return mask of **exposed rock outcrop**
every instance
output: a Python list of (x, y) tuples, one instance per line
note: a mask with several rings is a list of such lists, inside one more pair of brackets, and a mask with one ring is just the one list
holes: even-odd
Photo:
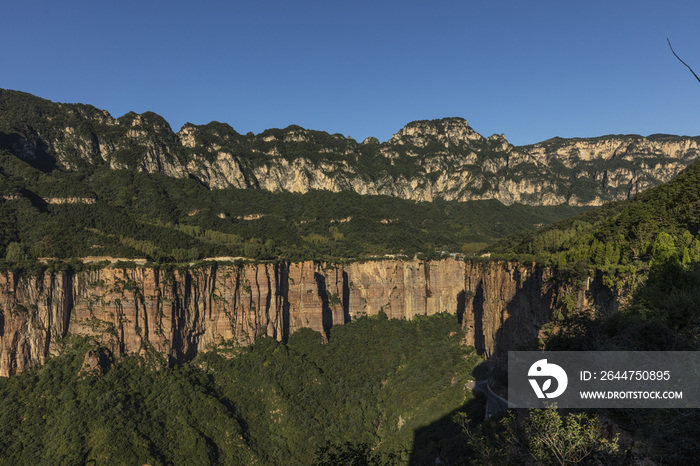
[(212, 188), (247, 188), (304, 193), (311, 190), (352, 191), (362, 194), (386, 195), (419, 201), (496, 199), (507, 205), (518, 203), (534, 205), (599, 205), (607, 201), (625, 199), (643, 190), (669, 180), (699, 156), (700, 137), (615, 135), (583, 139), (554, 138), (534, 145), (514, 147), (501, 134), (485, 138), (475, 131), (461, 118), (416, 121), (408, 124), (384, 143), (370, 137), (361, 143), (338, 134), (332, 135), (295, 126), (242, 135), (226, 124), (214, 122), (200, 126), (187, 123), (175, 134), (163, 118), (150, 112), (139, 115), (132, 112), (114, 120), (107, 112), (85, 105), (56, 104), (24, 93), (0, 89), (0, 148), (30, 163), (46, 167), (58, 166), (66, 170), (78, 170), (86, 165), (105, 165), (113, 169), (129, 169), (181, 178), (193, 177)]
[[(319, 331), (325, 339), (332, 338), (332, 328), (362, 316), (384, 312), (391, 318), (411, 319), (416, 316), (446, 312), (454, 314), (465, 330), (465, 340), (499, 365), (505, 361), (508, 350), (531, 345), (543, 325), (548, 322), (564, 291), (553, 285), (547, 269), (502, 262), (466, 263), (450, 259), (430, 262), (389, 260), (332, 266), (312, 262), (203, 267), (173, 271), (143, 267), (125, 269), (107, 268), (76, 273), (58, 272), (26, 277), (8, 273), (0, 277), (0, 376), (12, 375), (44, 362), (47, 356), (60, 350), (57, 341), (69, 334), (90, 336), (114, 354), (132, 353), (143, 354), (151, 349), (160, 352), (172, 363), (191, 359), (199, 352), (226, 340), (244, 346), (263, 334), (284, 342), (293, 332), (306, 327)], [(614, 299), (589, 284), (579, 291), (576, 301), (582, 309), (614, 305)], [(84, 364), (87, 370), (98, 368), (99, 354)]]

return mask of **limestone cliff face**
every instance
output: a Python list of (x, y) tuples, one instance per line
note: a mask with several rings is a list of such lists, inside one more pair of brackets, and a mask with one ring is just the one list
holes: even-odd
[(311, 190), (352, 191), (362, 194), (387, 195), (418, 201), (496, 199), (507, 205), (518, 203), (534, 205), (599, 205), (606, 201), (625, 199), (643, 190), (669, 180), (699, 156), (700, 137), (616, 135), (584, 139), (551, 139), (534, 145), (514, 147), (501, 135), (481, 136), (462, 118), (416, 121), (408, 124), (385, 143), (369, 137), (361, 143), (338, 134), (332, 135), (295, 126), (242, 135), (226, 124), (214, 122), (204, 125), (186, 124), (175, 134), (163, 118), (150, 112), (139, 115), (132, 112), (116, 119), (104, 111), (85, 105), (57, 104), (22, 93), (0, 89), (0, 148), (29, 162), (49, 167), (58, 166), (66, 170), (79, 170), (86, 165), (104, 165), (114, 169), (128, 169), (183, 178), (192, 177), (213, 188), (247, 188), (304, 193)]
[[(199, 352), (225, 340), (244, 346), (263, 334), (284, 342), (295, 331), (307, 327), (320, 332), (324, 339), (332, 338), (331, 328), (362, 316), (384, 312), (391, 318), (411, 319), (415, 316), (446, 312), (454, 314), (464, 328), (466, 341), (498, 364), (503, 364), (508, 350), (531, 345), (543, 325), (549, 321), (563, 291), (550, 284), (548, 271), (530, 266), (496, 262), (474, 264), (451, 260), (427, 262), (386, 260), (331, 267), (313, 262), (204, 267), (183, 271), (167, 271), (145, 267), (128, 269), (108, 268), (77, 273), (59, 272), (27, 277), (7, 273), (0, 278), (0, 376), (12, 375), (44, 362), (47, 356), (59, 351), (58, 341), (67, 334), (92, 336), (113, 353), (142, 353), (151, 347), (167, 357), (171, 363), (189, 360)], [(581, 308), (609, 306), (611, 301), (590, 286), (578, 292), (577, 302)]]

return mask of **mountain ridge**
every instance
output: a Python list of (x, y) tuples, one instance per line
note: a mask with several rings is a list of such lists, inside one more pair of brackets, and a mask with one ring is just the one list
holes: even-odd
[(556, 138), (525, 146), (514, 146), (502, 135), (482, 136), (471, 128), (465, 119), (459, 117), (411, 121), (384, 143), (370, 137), (359, 143), (352, 138), (291, 125), (283, 129), (272, 128), (257, 134), (240, 134), (227, 123), (211, 122), (205, 125), (185, 124), (176, 134), (164, 118), (152, 112), (130, 112), (118, 118), (90, 105), (54, 103), (19, 91), (0, 90), (0, 148), (46, 170), (90, 171), (99, 166), (163, 174), (178, 178), (194, 178), (210, 188), (252, 188), (275, 192), (305, 193), (312, 190), (353, 191), (359, 194), (385, 195), (418, 201), (496, 199), (505, 204), (594, 206), (613, 200), (626, 199), (637, 193), (671, 179), (700, 155), (700, 137), (661, 135), (614, 135), (591, 138)]

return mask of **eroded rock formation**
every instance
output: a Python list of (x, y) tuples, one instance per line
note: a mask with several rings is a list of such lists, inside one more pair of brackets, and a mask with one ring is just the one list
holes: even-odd
[(625, 199), (643, 190), (669, 180), (696, 159), (700, 153), (700, 137), (661, 135), (612, 135), (593, 138), (552, 139), (528, 146), (512, 146), (502, 134), (484, 137), (472, 129), (464, 118), (412, 121), (384, 143), (370, 137), (361, 143), (342, 135), (309, 130), (296, 126), (243, 135), (227, 125), (215, 122), (205, 125), (186, 124), (176, 134), (163, 118), (151, 112), (138, 115), (132, 112), (115, 119), (108, 112), (85, 105), (57, 104), (23, 93), (0, 89), (0, 148), (42, 168), (59, 167), (68, 171), (77, 171), (89, 165), (162, 174), (179, 178), (194, 178), (212, 188), (246, 188), (303, 193), (313, 190), (352, 191), (361, 194), (386, 195), (419, 201), (496, 199), (507, 205), (518, 203), (533, 205), (599, 205), (608, 201)]
[[(387, 260), (332, 266), (313, 262), (208, 266), (176, 271), (144, 267), (128, 268), (105, 268), (91, 271), (45, 273), (39, 276), (20, 276), (10, 272), (0, 276), (0, 377), (18, 373), (59, 351), (58, 341), (67, 334), (92, 336), (113, 353), (143, 353), (151, 347), (167, 357), (171, 363), (189, 360), (199, 352), (226, 340), (245, 346), (263, 334), (284, 342), (294, 331), (306, 327), (319, 331), (325, 339), (331, 338), (331, 328), (362, 316), (384, 312), (390, 318), (410, 319), (416, 316), (446, 312), (454, 314), (464, 327), (466, 343), (474, 346), (497, 364), (504, 363), (508, 350), (531, 345), (543, 325), (548, 322), (563, 293), (570, 292), (554, 285), (546, 269), (503, 262), (467, 263), (450, 259), (432, 262)], [(589, 285), (578, 291), (576, 302), (583, 308), (615, 305), (608, 296)]]

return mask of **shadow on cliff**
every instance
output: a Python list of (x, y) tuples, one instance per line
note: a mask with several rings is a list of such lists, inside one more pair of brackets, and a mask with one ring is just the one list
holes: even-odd
[(480, 356), (486, 356), (486, 345), (484, 331), (484, 314), (485, 292), (482, 280), (478, 285), (473, 297), (472, 304), (473, 308), (472, 311), (474, 319), (473, 326), (474, 335), (473, 336), (474, 346)]
[(276, 307), (282, 311), (281, 337), (281, 341), (286, 344), (288, 341), (290, 334), (290, 314), (289, 291), (289, 262), (285, 262), (275, 264), (274, 269), (276, 288), (275, 293)]
[[(475, 380), (486, 379), (491, 374), (502, 383), (508, 383), (506, 374), (508, 350), (534, 350), (540, 330), (551, 318), (555, 297), (555, 287), (546, 284), (542, 269), (536, 269), (531, 273), (524, 274), (517, 267), (512, 273), (512, 279), (516, 284), (515, 293), (503, 308), (495, 309), (493, 303), (498, 301), (503, 289), (490, 289), (483, 279), (479, 281), (473, 291), (461, 291), (457, 297), (457, 318), (467, 333), (471, 331), (475, 349), (487, 362), (475, 368), (472, 374)], [(474, 392), (475, 397), (460, 408), (430, 424), (415, 430), (409, 465), (459, 464), (469, 464), (474, 456), (459, 425), (452, 420), (456, 413), (463, 412), (472, 422), (483, 423), (487, 404), (486, 397), (482, 392)], [(500, 322), (490, 345), (488, 331), (496, 322)], [(465, 321), (468, 315), (474, 321)]]
[(317, 292), (322, 302), (322, 323), (324, 338), (327, 342), (330, 338), (330, 332), (333, 325), (333, 315), (330, 306), (330, 302), (326, 286), (326, 280), (323, 274), (315, 272), (314, 277), (317, 284)]
[(352, 320), (349, 312), (350, 294), (349, 277), (347, 271), (342, 271), (342, 302), (344, 323), (348, 323)]
[[(408, 464), (414, 466), (442, 464), (470, 464), (470, 458), (474, 458), (474, 453), (467, 443), (462, 427), (453, 420), (458, 413), (464, 413), (472, 423), (479, 424), (484, 422), (487, 401), (484, 393), (473, 391), (474, 397), (465, 404), (430, 424), (419, 428), (414, 431), (414, 438)], [(482, 371), (486, 368), (482, 365), (472, 372), (475, 379), (483, 376)]]
[[(326, 277), (321, 273), (315, 271), (314, 276), (317, 286), (317, 292), (318, 296), (321, 300), (322, 306), (322, 325), (325, 341), (329, 341), (331, 334), (331, 329), (334, 324), (346, 324), (350, 322), (351, 318), (349, 310), (350, 295), (349, 278), (346, 271), (342, 271), (341, 297), (336, 296), (332, 299), (329, 294), (326, 281)], [(331, 305), (341, 304), (342, 306), (342, 322), (334, 322), (334, 310)], [(341, 316), (337, 314), (336, 318), (340, 320)], [(337, 301), (332, 302), (334, 298)]]
[(56, 159), (48, 153), (48, 146), (38, 135), (33, 129), (27, 128), (27, 132), (34, 133), (27, 136), (17, 133), (8, 133), (0, 132), (0, 148), (5, 150), (31, 166), (43, 172), (48, 173), (56, 169)]
[[(482, 282), (478, 285), (473, 301), (474, 327), (474, 342), (478, 353), (487, 359), (490, 366), (503, 370), (507, 368), (508, 351), (523, 350), (536, 350), (539, 333), (543, 326), (551, 320), (556, 297), (555, 287), (547, 283), (544, 277), (542, 269), (538, 268), (524, 275), (518, 267), (512, 273), (512, 279), (516, 284), (516, 289), (512, 298), (506, 303), (504, 308), (496, 311), (498, 315), (487, 315), (486, 303), (492, 301), (488, 295), (490, 291), (485, 289)], [(490, 349), (486, 343), (486, 320), (497, 319), (501, 321), (496, 331)]]
[[(177, 284), (173, 280), (170, 286), (172, 295), (176, 297), (176, 303), (173, 303), (172, 310), (172, 322), (173, 326), (172, 337), (172, 347), (171, 352), (168, 357), (168, 362), (169, 366), (174, 366), (193, 359), (198, 354), (198, 339), (202, 332), (198, 329), (191, 329), (191, 323), (196, 323), (199, 319), (199, 307), (193, 306), (193, 315), (189, 316), (190, 303), (193, 298), (192, 283), (192, 274), (186, 273), (184, 277), (184, 284), (182, 294), (178, 294)], [(213, 267), (212, 274), (216, 274), (216, 267)]]

